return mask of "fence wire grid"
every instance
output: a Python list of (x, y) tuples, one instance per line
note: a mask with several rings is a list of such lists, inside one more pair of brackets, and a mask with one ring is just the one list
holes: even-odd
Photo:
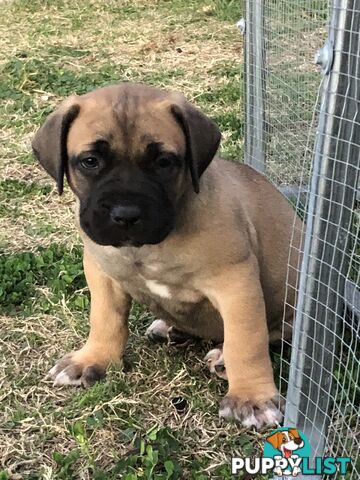
[[(360, 476), (359, 451), (360, 447), (359, 392), (360, 358), (360, 213), (359, 190), (360, 166), (360, 0), (245, 0), (246, 18), (242, 25), (245, 36), (246, 122), (245, 162), (262, 172), (286, 194), (303, 220), (301, 258), (296, 266), (289, 263), (287, 289), (297, 291), (292, 341), (283, 340), (281, 359), (280, 392), (286, 399), (285, 425), (297, 427), (306, 434), (312, 447), (312, 456), (351, 457), (352, 465), (345, 478), (358, 480)], [(293, 252), (300, 249), (295, 242), (291, 246)], [(284, 319), (284, 330), (290, 326)], [(298, 275), (290, 275), (294, 267)]]

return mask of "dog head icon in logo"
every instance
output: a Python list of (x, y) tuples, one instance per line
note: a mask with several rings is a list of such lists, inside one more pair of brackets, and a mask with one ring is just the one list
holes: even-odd
[(267, 437), (266, 441), (270, 443), (273, 447), (281, 452), (283, 457), (288, 458), (292, 456), (293, 452), (303, 447), (304, 443), (297, 429), (287, 429), (289, 430), (278, 431)]
[(278, 461), (278, 466), (275, 468), (274, 473), (279, 476), (296, 476), (301, 473), (300, 463), (302, 458), (309, 457), (311, 449), (309, 443), (304, 434), (295, 428), (288, 428), (282, 427), (272, 432), (266, 439), (264, 450), (264, 457), (272, 458)]

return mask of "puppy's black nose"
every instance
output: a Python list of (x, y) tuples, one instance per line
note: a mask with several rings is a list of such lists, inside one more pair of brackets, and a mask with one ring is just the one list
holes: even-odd
[(120, 205), (113, 207), (110, 213), (111, 220), (115, 223), (121, 226), (131, 226), (140, 223), (140, 218), (141, 212), (139, 207), (135, 205)]

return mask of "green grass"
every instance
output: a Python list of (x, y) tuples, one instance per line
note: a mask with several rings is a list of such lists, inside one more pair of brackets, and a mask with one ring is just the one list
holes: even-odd
[[(68, 303), (74, 311), (78, 307), (82, 308), (89, 303), (87, 297), (80, 296), (78, 290), (86, 288), (82, 264), (82, 248), (75, 248), (69, 251), (67, 246), (54, 244), (47, 248), (39, 249), (37, 254), (30, 252), (23, 252), (10, 255), (3, 255), (0, 260), (0, 275), (2, 280), (0, 288), (0, 302), (5, 313), (14, 313), (19, 312), (24, 313), (31, 312), (36, 313), (37, 311), (48, 312), (52, 310), (54, 303), (59, 302), (65, 294)], [(48, 296), (38, 293), (45, 287), (52, 293)]]

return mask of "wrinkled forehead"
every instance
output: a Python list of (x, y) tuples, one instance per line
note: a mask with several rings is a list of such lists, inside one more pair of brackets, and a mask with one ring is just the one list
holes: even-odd
[(141, 157), (150, 143), (161, 143), (163, 150), (179, 154), (185, 154), (185, 138), (181, 128), (176, 121), (170, 110), (171, 101), (167, 100), (133, 98), (129, 97), (124, 101), (120, 98), (116, 102), (102, 97), (82, 99), (80, 103), (80, 113), (73, 123), (70, 130), (67, 143), (69, 155), (78, 155), (84, 151), (89, 151), (94, 143), (100, 141), (105, 141), (109, 143), (111, 149), (121, 155), (131, 159)]

